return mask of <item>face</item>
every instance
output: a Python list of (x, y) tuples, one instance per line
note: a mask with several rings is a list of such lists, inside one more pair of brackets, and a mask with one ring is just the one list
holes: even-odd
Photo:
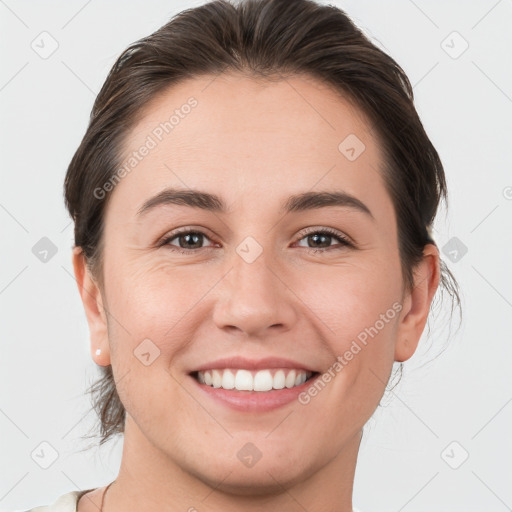
[(229, 475), (222, 485), (234, 492), (304, 481), (343, 458), (359, 444), (361, 429), (381, 400), (394, 361), (410, 358), (423, 329), (434, 288), (427, 276), (435, 265), (427, 265), (416, 294), (403, 294), (395, 211), (382, 179), (383, 158), (376, 135), (362, 113), (326, 85), (303, 76), (268, 83), (233, 74), (187, 80), (155, 98), (124, 144), (126, 170), (112, 192), (105, 215), (103, 285), (99, 313), (87, 311), (94, 349), (100, 346), (113, 368), (119, 395), (127, 411), (127, 433), (161, 459), (208, 484), (218, 485), (219, 475)]

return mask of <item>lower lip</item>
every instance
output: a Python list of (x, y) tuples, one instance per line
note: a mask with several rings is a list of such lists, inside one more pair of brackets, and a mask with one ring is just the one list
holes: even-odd
[(204, 384), (199, 383), (192, 375), (190, 377), (203, 393), (214, 399), (235, 410), (245, 412), (263, 412), (277, 409), (297, 400), (299, 395), (313, 384), (319, 375), (318, 373), (301, 385), (290, 388), (285, 388), (278, 390), (272, 390), (263, 392), (227, 390), (222, 388), (217, 388)]

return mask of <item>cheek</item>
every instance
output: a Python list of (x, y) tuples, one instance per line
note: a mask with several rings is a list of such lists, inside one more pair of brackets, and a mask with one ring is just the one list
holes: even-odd
[(316, 270), (302, 274), (292, 286), (307, 306), (311, 318), (321, 325), (337, 354), (347, 349), (352, 340), (357, 340), (362, 344), (370, 339), (383, 338), (392, 339), (400, 308), (401, 284), (398, 266), (391, 262), (387, 265), (377, 262), (367, 262), (363, 264), (349, 264), (337, 267), (320, 267)]
[(368, 261), (362, 264), (323, 269), (319, 266), (317, 272), (307, 274), (307, 279), (303, 279), (299, 295), (309, 307), (304, 309), (322, 331), (332, 358), (332, 364), (324, 370), (324, 378), (329, 379), (332, 375), (327, 391), (314, 407), (318, 407), (315, 413), (322, 417), (327, 409), (321, 407), (329, 403), (337, 403), (336, 421), (341, 421), (344, 416), (356, 415), (365, 420), (370, 416), (381, 399), (393, 365), (396, 334), (401, 308), (401, 286), (399, 266), (391, 262)]
[(172, 266), (164, 260), (159, 258), (142, 258), (123, 261), (121, 256), (118, 264), (109, 266), (106, 270), (106, 286), (109, 290), (109, 304), (113, 313), (117, 312), (132, 329), (140, 334), (141, 331), (155, 332), (162, 329), (169, 330), (185, 316), (208, 290), (214, 286), (216, 280), (208, 271), (198, 275), (198, 266)]
[[(120, 370), (140, 370), (140, 363), (133, 355), (150, 352), (149, 358), (154, 360), (150, 367), (166, 372), (171, 368), (170, 362), (183, 350), (188, 347), (188, 342), (194, 338), (196, 330), (203, 320), (207, 321), (204, 298), (220, 279), (209, 270), (199, 274), (196, 266), (171, 267), (168, 263), (156, 260), (145, 263), (141, 257), (139, 261), (129, 261), (115, 265), (105, 263), (105, 283), (108, 299), (108, 308), (112, 315), (109, 324), (109, 337), (111, 342), (113, 359)], [(162, 374), (163, 379), (169, 379), (169, 375)]]

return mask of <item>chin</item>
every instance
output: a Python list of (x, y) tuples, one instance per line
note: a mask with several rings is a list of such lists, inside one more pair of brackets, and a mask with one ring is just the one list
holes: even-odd
[[(230, 475), (227, 467), (225, 472), (212, 475), (213, 479), (204, 480), (209, 486), (224, 493), (236, 496), (268, 496), (282, 494), (283, 488), (287, 488), (306, 479), (300, 475), (291, 476), (282, 474), (277, 471), (273, 471), (272, 468), (266, 470), (262, 467), (257, 473), (251, 470), (240, 472), (240, 468), (236, 468)], [(219, 483), (219, 474), (228, 475), (223, 481)]]
[[(235, 455), (235, 459), (227, 458), (221, 461), (217, 460), (211, 464), (206, 459), (200, 460), (201, 468), (196, 467), (193, 475), (209, 486), (225, 493), (240, 496), (266, 496), (283, 493), (283, 489), (297, 484), (305, 480), (314, 472), (315, 468), (308, 468), (303, 466), (305, 456), (301, 455), (302, 464), (285, 456), (278, 456), (274, 454), (263, 455), (251, 468), (244, 465)], [(208, 469), (205, 473), (205, 464)]]

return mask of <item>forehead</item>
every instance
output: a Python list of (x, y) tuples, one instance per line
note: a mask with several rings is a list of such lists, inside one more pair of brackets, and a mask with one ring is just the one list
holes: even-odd
[[(228, 203), (233, 203), (242, 195), (282, 201), (283, 197), (315, 188), (340, 188), (360, 198), (385, 192), (381, 178), (382, 156), (370, 123), (363, 113), (333, 88), (311, 77), (293, 76), (271, 81), (251, 78), (240, 74), (233, 73), (216, 76), (205, 76), (186, 80), (163, 91), (147, 105), (140, 120), (125, 139), (123, 164), (128, 171), (114, 191), (111, 203), (122, 201), (135, 213), (142, 200), (166, 187), (204, 188), (224, 197)], [(140, 151), (145, 145), (149, 150)]]

